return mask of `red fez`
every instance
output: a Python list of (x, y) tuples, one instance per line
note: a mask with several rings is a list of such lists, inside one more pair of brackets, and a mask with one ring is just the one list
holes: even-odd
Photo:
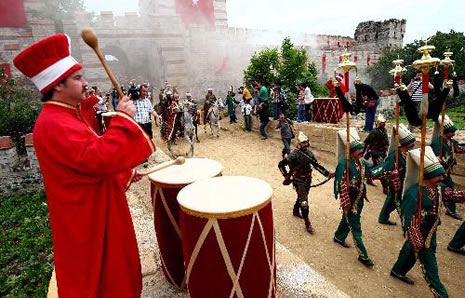
[(15, 57), (13, 61), (14, 65), (25, 75), (30, 78), (43, 95), (52, 88), (59, 82), (74, 72), (83, 68), (71, 55), (71, 42), (68, 36), (64, 34), (56, 34), (33, 44), (24, 50)]

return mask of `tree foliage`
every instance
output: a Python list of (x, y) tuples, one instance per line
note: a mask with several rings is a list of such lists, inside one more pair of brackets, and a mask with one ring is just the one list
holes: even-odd
[(34, 92), (28, 89), (18, 87), (14, 79), (6, 79), (3, 69), (0, 69), (0, 135), (5, 136), (11, 136), (15, 142), (17, 150), (20, 154), (25, 152), (24, 144), (22, 137), (26, 134), (31, 133), (42, 106), (40, 102), (36, 100), (37, 96)]
[(268, 87), (275, 83), (281, 86), (285, 91), (289, 102), (288, 117), (294, 118), (296, 112), (298, 84), (305, 83), (311, 88), (314, 97), (325, 96), (329, 93), (318, 81), (318, 69), (315, 63), (308, 61), (308, 54), (305, 48), (295, 47), (289, 37), (284, 39), (280, 48), (266, 49), (254, 54), (251, 58), (250, 63), (244, 73), (244, 82), (248, 87), (255, 79), (261, 82)]
[[(392, 61), (399, 58), (404, 60), (404, 65), (409, 66), (416, 60), (421, 58), (421, 54), (417, 52), (418, 48), (424, 44), (416, 39), (414, 42), (407, 44), (402, 48), (394, 47), (384, 49), (379, 62), (371, 66), (367, 70), (372, 79), (372, 86), (376, 89), (381, 89), (392, 88), (393, 84), (393, 79), (389, 72), (393, 67)], [(464, 47), (465, 43), (465, 37), (463, 33), (452, 30), (448, 33), (437, 32), (428, 43), (435, 46), (437, 48), (430, 54), (434, 57), (444, 59), (443, 53), (449, 49), (454, 53), (452, 59), (456, 61), (456, 67), (455, 69), (458, 76), (461, 79), (465, 78), (465, 51)], [(408, 71), (406, 75), (404, 75), (402, 79), (404, 83), (408, 84), (410, 80), (415, 74), (417, 70), (412, 67), (407, 67)], [(441, 78), (443, 74), (443, 67), (439, 67)]]

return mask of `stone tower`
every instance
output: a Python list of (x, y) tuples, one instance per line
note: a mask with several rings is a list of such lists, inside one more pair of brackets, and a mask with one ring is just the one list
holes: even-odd
[(406, 20), (404, 19), (401, 20), (397, 19), (390, 19), (381, 22), (379, 21), (370, 21), (359, 23), (355, 31), (354, 38), (356, 43), (360, 44), (364, 44), (364, 46), (368, 47), (381, 49), (385, 47), (389, 47), (393, 46), (402, 47), (403, 45), (403, 40), (405, 32)]

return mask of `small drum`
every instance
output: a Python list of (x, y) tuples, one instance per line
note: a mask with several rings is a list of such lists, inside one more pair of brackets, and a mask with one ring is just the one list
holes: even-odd
[(101, 126), (101, 130), (102, 134), (107, 130), (110, 125), (111, 119), (113, 117), (116, 115), (116, 112), (106, 112), (101, 114), (102, 118), (100, 125)]
[(185, 287), (185, 278), (184, 263), (181, 240), (181, 234), (179, 226), (179, 206), (176, 198), (179, 191), (185, 186), (196, 181), (221, 175), (223, 167), (219, 162), (213, 160), (200, 158), (191, 158), (186, 160), (184, 164), (180, 165), (173, 165), (162, 170), (150, 174), (152, 203), (154, 210), (154, 223), (160, 254), (162, 268), (167, 281), (183, 290)]
[(252, 297), (256, 298), (267, 297), (276, 297), (276, 272), (273, 219), (271, 201), (272, 189), (268, 183), (256, 178), (241, 176), (224, 176), (199, 181), (183, 188), (178, 195), (178, 201), (181, 209), (180, 220), (186, 272), (186, 281), (190, 297)]

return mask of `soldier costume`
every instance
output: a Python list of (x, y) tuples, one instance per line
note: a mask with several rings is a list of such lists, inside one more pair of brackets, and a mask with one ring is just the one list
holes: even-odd
[[(465, 154), (465, 143), (458, 143), (455, 139), (451, 138), (454, 136), (457, 129), (454, 124), (446, 114), (444, 121), (444, 131), (442, 155), (441, 163), (444, 168), (446, 172), (444, 182), (445, 185), (455, 190), (455, 184), (452, 179), (451, 174), (453, 167), (456, 163), (456, 158), (455, 154)], [(433, 139), (431, 146), (436, 156), (440, 156), (440, 142), (441, 137), (440, 134), (440, 124), (443, 116), (439, 116), (438, 122), (434, 122), (433, 133)], [(445, 204), (447, 208), (446, 214), (456, 219), (460, 220), (462, 219), (456, 212), (456, 207), (454, 202), (447, 202)]]
[[(213, 94), (212, 89), (213, 88), (208, 88), (208, 89), (207, 93), (205, 97), (204, 107), (204, 116), (203, 123), (205, 126), (209, 115), (211, 106), (215, 103), (217, 99), (215, 95)], [(205, 127), (204, 127), (205, 129), (207, 128)]]
[[(304, 133), (300, 131), (297, 139), (299, 146), (277, 165), (285, 178), (284, 184), (287, 185), (292, 182), (297, 194), (297, 199), (294, 205), (293, 212), (294, 216), (303, 218), (305, 223), (306, 228), (309, 233), (313, 233), (313, 229), (309, 217), (308, 196), (312, 179), (312, 166), (323, 175), (329, 178), (334, 175), (320, 164), (318, 162), (310, 149), (308, 149), (309, 141), (307, 137)], [(288, 173), (286, 166), (290, 167)], [(299, 208), (302, 215), (299, 214)]]
[[(386, 120), (382, 114), (379, 114), (376, 121), (376, 129), (371, 130), (364, 142), (365, 146), (364, 149), (365, 157), (368, 161), (371, 156), (373, 167), (383, 163), (386, 158), (389, 145), (389, 141), (387, 131), (385, 127)], [(384, 194), (387, 194), (389, 185), (388, 179), (380, 179), (383, 187)], [(374, 185), (372, 180), (369, 176), (367, 179), (367, 184), (375, 186)]]
[(350, 136), (350, 145), (349, 186), (347, 186), (346, 174), (346, 159), (345, 157), (346, 129), (338, 131), (337, 136), (338, 164), (336, 169), (334, 185), (334, 191), (335, 197), (340, 199), (340, 205), (343, 211), (341, 220), (334, 236), (334, 241), (344, 247), (349, 247), (345, 240), (350, 231), (353, 237), (356, 248), (359, 254), (358, 260), (366, 266), (370, 267), (374, 265), (369, 258), (365, 247), (362, 238), (361, 222), (360, 221), (366, 195), (365, 173), (369, 166), (367, 162), (361, 159), (364, 146), (359, 137), (355, 129), (351, 127)]
[(441, 223), (440, 216), (443, 201), (465, 202), (465, 192), (460, 192), (456, 191), (439, 182), (443, 179), (445, 172), (430, 146), (425, 146), (424, 171), (424, 179), (422, 188), (421, 221), (419, 223), (418, 214), (418, 185), (420, 156), (420, 149), (411, 150), (408, 154), (407, 163), (407, 172), (403, 194), (403, 199), (401, 205), (404, 233), (408, 238), (405, 242), (399, 254), (398, 258), (391, 271), (391, 276), (399, 279), (409, 284), (415, 283), (405, 275), (415, 264), (418, 257), (424, 277), (435, 297), (449, 297), (447, 292), (439, 278), (436, 257), (436, 232), (438, 227)]
[(414, 147), (415, 139), (414, 135), (410, 132), (404, 124), (399, 124), (399, 163), (397, 173), (395, 171), (396, 164), (395, 149), (396, 142), (395, 137), (396, 135), (394, 126), (392, 130), (391, 143), (389, 150), (390, 152), (388, 157), (384, 162), (371, 170), (374, 179), (385, 178), (389, 179), (389, 184), (387, 196), (378, 218), (378, 222), (382, 224), (395, 225), (395, 223), (389, 220), (391, 212), (397, 209), (400, 217), (400, 205), (402, 197), (403, 182), (404, 182), (406, 170), (406, 162), (407, 152)]

